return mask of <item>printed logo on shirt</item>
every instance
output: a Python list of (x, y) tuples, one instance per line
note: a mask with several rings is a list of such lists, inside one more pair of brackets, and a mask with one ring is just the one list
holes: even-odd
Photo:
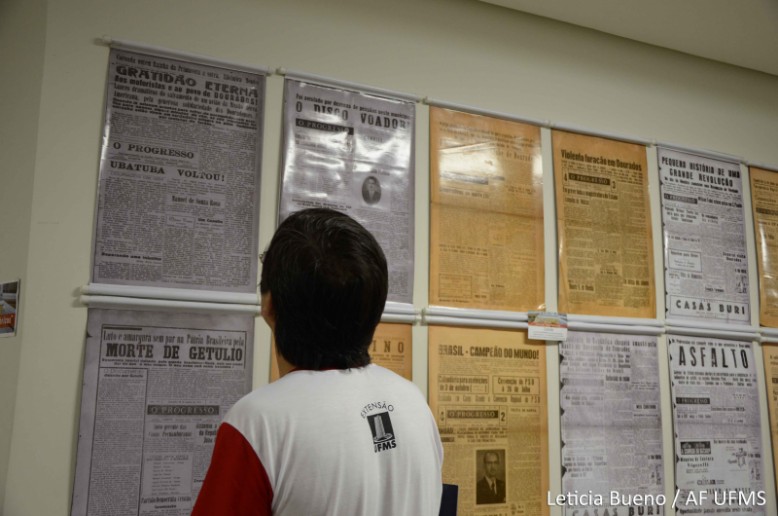
[(390, 417), (388, 412), (381, 412), (376, 414), (367, 416), (367, 420), (369, 424), (372, 434), (375, 453), (396, 448), (396, 441)]

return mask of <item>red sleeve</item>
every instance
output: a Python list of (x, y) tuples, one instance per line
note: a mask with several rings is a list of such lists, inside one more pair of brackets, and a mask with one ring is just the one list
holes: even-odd
[(241, 433), (228, 423), (223, 423), (218, 431), (210, 465), (192, 512), (192, 516), (249, 515), (254, 516), (270, 516), (273, 493), (267, 474), (256, 453)]

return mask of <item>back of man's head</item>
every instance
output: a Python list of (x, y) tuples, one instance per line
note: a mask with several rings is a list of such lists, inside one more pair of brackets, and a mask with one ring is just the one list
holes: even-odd
[(265, 254), (261, 276), (260, 290), (263, 295), (270, 293), (274, 318), (274, 334), (278, 352), (295, 368), (313, 369), (361, 367), (370, 363), (368, 350), (385, 305), (388, 289), (388, 276), (386, 260), (380, 246), (372, 235), (354, 219), (337, 211), (316, 208), (295, 212), (280, 224)]

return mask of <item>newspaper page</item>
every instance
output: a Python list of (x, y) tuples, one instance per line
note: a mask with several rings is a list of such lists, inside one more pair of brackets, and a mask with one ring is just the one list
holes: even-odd
[(654, 318), (656, 314), (651, 218), (648, 191), (647, 160), (645, 146), (597, 137), (554, 130), (552, 136), (556, 190), (559, 260), (559, 311), (589, 315)]
[(778, 327), (778, 172), (750, 167), (750, 173), (751, 195), (759, 275), (760, 325), (770, 327)]
[(0, 337), (12, 337), (16, 335), (19, 318), (18, 317), (19, 295), (20, 280), (10, 282), (0, 283)]
[(218, 426), (229, 408), (251, 389), (254, 317), (250, 315), (218, 315), (89, 309), (78, 446), (71, 516), (182, 516), (190, 514), (208, 468)]
[(657, 344), (657, 336), (569, 332), (567, 341), (560, 342), (560, 393), (562, 448), (562, 498), (549, 497), (550, 504), (563, 506), (565, 515), (596, 514), (614, 516), (637, 514), (664, 515), (667, 502), (664, 492), (663, 449)]
[(110, 51), (104, 131), (102, 145), (92, 281), (98, 283), (182, 288), (229, 292), (254, 293), (256, 289), (261, 137), (265, 82), (262, 75), (114, 49)]
[(485, 116), (430, 107), (430, 124), (431, 202), (430, 213), (430, 304), (444, 306), (521, 311), (545, 309), (544, 298), (543, 185), (539, 127)]
[(412, 381), (412, 326), (408, 324), (382, 323), (377, 326), (369, 352), (372, 362), (391, 370), (407, 379)]
[(549, 514), (548, 495), (548, 433), (545, 349), (543, 341), (526, 340), (526, 331), (518, 331), (430, 326), (429, 331), (429, 398), (431, 409), (436, 418), (444, 448), (443, 482), (459, 486), (458, 505), (460, 514), (483, 516), (543, 516)]
[[(774, 465), (778, 464), (778, 345), (772, 344), (763, 344), (763, 358), (765, 371), (768, 411), (769, 411), (770, 431), (772, 446), (772, 456)], [(778, 488), (778, 476), (776, 479), (776, 488)]]
[[(411, 381), (412, 381), (412, 326), (408, 324), (380, 323), (377, 327), (369, 351), (371, 362), (386, 368)], [(271, 358), (270, 379), (271, 383), (280, 377), (276, 356), (275, 340), (273, 338), (271, 348)]]
[(674, 424), (676, 467), (675, 477), (676, 489), (674, 504), (680, 514), (714, 514), (726, 513), (765, 515), (766, 498), (763, 480), (760, 417), (756, 368), (751, 343), (707, 338), (668, 335), (670, 358), (671, 390)]
[(740, 164), (665, 148), (658, 148), (663, 227), (665, 247), (665, 279), (667, 316), (687, 319), (712, 320), (745, 324), (750, 324), (750, 310), (742, 186)]
[(292, 212), (311, 207), (327, 207), (346, 213), (361, 223), (377, 238), (387, 258), (389, 270), (389, 301), (408, 303), (412, 301), (414, 245), (414, 147), (415, 105), (411, 102), (286, 79), (285, 84), (284, 117), (283, 170), (280, 203), (280, 221)]

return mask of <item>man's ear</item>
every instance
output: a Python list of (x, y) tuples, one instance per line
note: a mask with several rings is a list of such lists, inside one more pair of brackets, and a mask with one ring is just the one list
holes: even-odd
[(261, 315), (272, 331), (274, 331), (275, 323), (275, 313), (272, 300), (272, 296), (270, 292), (261, 295)]
[[(275, 312), (270, 292), (269, 292), (261, 296), (261, 314), (273, 333), (273, 337), (275, 337)], [(275, 344), (276, 360), (279, 372), (279, 377), (283, 377), (296, 368), (285, 359), (278, 349), (277, 342)]]

